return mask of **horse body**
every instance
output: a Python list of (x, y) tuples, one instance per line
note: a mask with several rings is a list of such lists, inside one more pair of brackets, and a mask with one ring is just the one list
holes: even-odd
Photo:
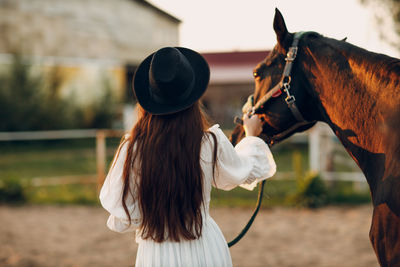
[[(400, 79), (400, 60), (383, 55), (373, 53), (345, 42), (321, 36), (317, 33), (309, 32), (300, 40), (298, 54), (292, 75), (292, 92), (295, 96), (298, 107), (304, 118), (310, 121), (322, 121), (330, 126), (348, 152), (356, 162), (365, 175), (369, 185), (374, 208), (370, 236), (373, 247), (382, 266), (400, 266), (400, 152), (398, 124), (400, 116), (400, 95), (398, 90)], [(255, 68), (256, 81), (255, 100), (259, 99), (278, 82), (283, 68), (285, 55), (294, 35), (289, 33), (280, 12), (276, 11), (274, 22), (274, 28), (277, 35), (278, 44), (266, 59)], [(281, 98), (277, 96), (260, 112), (265, 119), (263, 134), (271, 137), (288, 129), (297, 122)], [(236, 141), (242, 133), (239, 126), (234, 132), (231, 140)], [(309, 127), (302, 127), (285, 136), (286, 137)]]
[[(318, 106), (325, 114), (324, 122), (328, 123), (348, 152), (357, 163), (365, 175), (370, 187), (371, 195), (374, 207), (373, 217), (370, 234), (370, 238), (382, 266), (400, 266), (400, 166), (395, 154), (396, 144), (387, 142), (386, 138), (391, 134), (386, 122), (390, 116), (390, 110), (396, 110), (400, 102), (400, 95), (398, 91), (400, 65), (398, 60), (365, 51), (344, 43), (347, 49), (339, 49), (350, 52), (343, 54), (343, 61), (337, 60), (338, 56), (328, 59), (323, 50), (311, 50), (305, 51), (313, 58), (314, 62), (308, 71), (315, 77), (313, 82), (316, 86), (313, 91), (317, 93), (319, 99)], [(325, 45), (339, 42), (334, 40), (322, 39), (321, 42)], [(340, 47), (337, 43), (336, 47)]]
[[(333, 56), (325, 50), (318, 49), (320, 45), (327, 47), (329, 43), (340, 43), (336, 40), (320, 37), (317, 49), (309, 48), (305, 52), (305, 56), (313, 59), (312, 64), (308, 58), (298, 64), (302, 64), (303, 73), (308, 76), (313, 88), (308, 88), (311, 94), (315, 94), (318, 100), (315, 104), (322, 115), (320, 120), (328, 123), (350, 154), (356, 161), (365, 174), (371, 186), (375, 180), (372, 176), (377, 176), (370, 169), (376, 170), (378, 166), (382, 165), (382, 161), (376, 161), (376, 156), (390, 154), (392, 147), (384, 141), (386, 121), (390, 110), (394, 110), (400, 99), (397, 89), (400, 72), (394, 79), (380, 78), (378, 73), (371, 71), (374, 66), (380, 65), (377, 70), (381, 73), (387, 71), (383, 61), (392, 58), (372, 53), (362, 49), (358, 49), (350, 44), (339, 44), (350, 50), (357, 50), (357, 53), (351, 53), (337, 56)], [(379, 65), (375, 62), (379, 58)], [(388, 163), (391, 159), (384, 159)]]

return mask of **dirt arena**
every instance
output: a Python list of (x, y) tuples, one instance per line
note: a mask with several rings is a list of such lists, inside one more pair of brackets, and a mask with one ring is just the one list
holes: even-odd
[[(240, 267), (273, 266), (286, 267), (316, 266), (321, 267), (335, 266), (361, 267), (378, 266), (376, 259), (368, 238), (372, 208), (368, 205), (359, 207), (332, 207), (315, 210), (284, 209), (280, 208), (262, 210), (248, 234), (236, 245), (231, 250), (234, 266)], [(62, 206), (26, 206), (18, 207), (0, 206), (0, 266), (114, 266), (134, 266), (136, 247), (132, 234), (120, 234), (109, 231), (105, 225), (107, 213), (98, 207)], [(225, 208), (212, 209), (212, 214), (224, 233), (227, 239), (231, 239), (243, 227), (252, 210)]]

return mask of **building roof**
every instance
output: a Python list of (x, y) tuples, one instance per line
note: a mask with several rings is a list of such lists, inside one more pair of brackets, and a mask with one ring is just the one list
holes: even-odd
[(202, 54), (209, 64), (211, 73), (210, 84), (244, 83), (248, 83), (253, 81), (253, 70), (259, 62), (260, 63), (269, 53), (269, 51), (244, 51), (224, 52), (206, 53), (202, 53)]
[(151, 8), (156, 11), (160, 14), (165, 16), (178, 23), (181, 23), (181, 20), (172, 15), (161, 9), (149, 2), (145, 0), (133, 0), (135, 1)]

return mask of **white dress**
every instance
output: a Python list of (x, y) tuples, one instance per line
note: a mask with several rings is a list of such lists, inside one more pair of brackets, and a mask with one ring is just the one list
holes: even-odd
[(220, 229), (209, 214), (210, 195), (212, 186), (225, 190), (230, 190), (239, 185), (247, 189), (252, 190), (258, 182), (274, 175), (276, 167), (273, 157), (267, 145), (259, 137), (244, 137), (234, 148), (217, 124), (208, 129), (216, 135), (218, 144), (217, 167), (215, 174), (215, 185), (212, 177), (213, 173), (212, 157), (214, 146), (213, 138), (203, 138), (201, 150), (201, 164), (204, 175), (204, 199), (206, 208), (203, 215), (203, 223), (202, 236), (198, 239), (190, 241), (175, 242), (167, 240), (161, 243), (142, 239), (138, 230), (141, 219), (140, 213), (136, 203), (131, 198), (127, 198), (127, 205), (132, 218), (131, 226), (128, 226), (128, 220), (122, 205), (121, 199), (123, 183), (121, 178), (127, 150), (127, 143), (123, 144), (110, 169), (100, 193), (100, 200), (102, 205), (110, 214), (106, 224), (111, 230), (122, 233), (136, 230), (136, 240), (138, 247), (135, 267), (161, 267), (165, 266), (172, 267), (219, 267), (232, 266), (231, 256), (225, 239)]

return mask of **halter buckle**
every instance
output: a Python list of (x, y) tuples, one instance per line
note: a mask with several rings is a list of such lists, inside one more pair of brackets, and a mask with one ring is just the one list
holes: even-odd
[(294, 102), (295, 102), (295, 98), (293, 94), (292, 96), (289, 91), (290, 87), (290, 84), (286, 83), (283, 84), (283, 89), (287, 96), (285, 99), (285, 101), (288, 105)]
[(288, 52), (287, 53), (287, 58), (286, 56), (285, 61), (293, 62), (295, 59), (297, 55), (298, 47), (290, 47)]
[(286, 83), (283, 83), (282, 87), (287, 94), (289, 95), (288, 89), (289, 91), (290, 88), (290, 84), (288, 82), (284, 82)]
[(288, 95), (285, 99), (285, 101), (288, 105), (293, 103), (294, 101), (295, 103), (296, 98), (295, 100), (295, 96), (291, 95)]

